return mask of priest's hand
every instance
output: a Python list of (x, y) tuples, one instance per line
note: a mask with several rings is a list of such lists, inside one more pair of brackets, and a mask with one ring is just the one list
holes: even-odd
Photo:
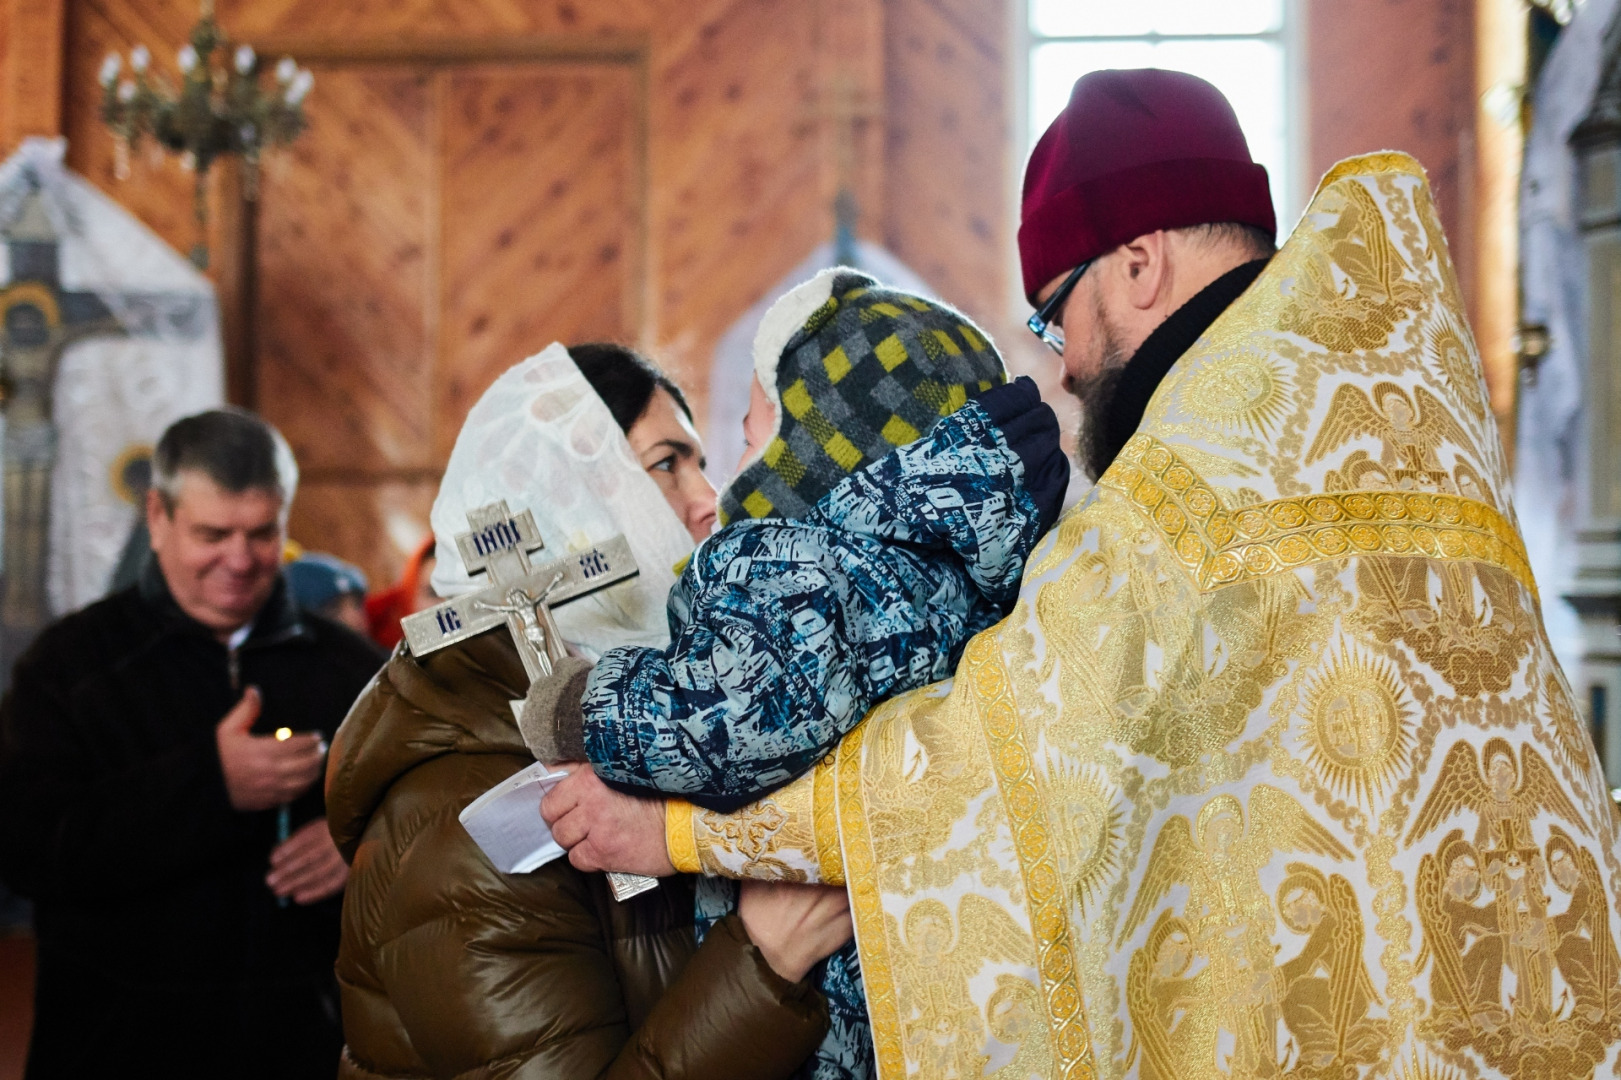
[(270, 861), (271, 870), (265, 881), (278, 898), (288, 898), (300, 905), (312, 904), (332, 896), (344, 889), (350, 869), (336, 848), (325, 818), (318, 818), (305, 824), (272, 850)]
[(326, 747), (321, 736), (315, 733), (298, 733), (284, 739), (250, 733), (261, 712), (262, 698), (256, 687), (249, 687), (238, 702), (216, 726), (216, 742), (230, 805), (239, 812), (265, 810), (292, 801), (308, 789), (322, 773)]
[(663, 877), (675, 872), (668, 856), (665, 838), (665, 801), (628, 795), (607, 787), (587, 763), (573, 762), (557, 766), (571, 775), (555, 786), (540, 802), (540, 812), (552, 831), (553, 838), (568, 851), (571, 864), (584, 871), (611, 871)]

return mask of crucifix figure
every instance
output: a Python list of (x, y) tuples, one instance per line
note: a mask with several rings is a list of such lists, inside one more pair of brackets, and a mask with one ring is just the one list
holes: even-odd
[[(584, 552), (573, 552), (536, 566), (529, 556), (545, 547), (530, 510), (513, 515), (504, 500), (468, 512), (469, 531), (456, 535), (457, 548), (469, 577), (483, 573), (489, 584), (484, 588), (406, 617), (400, 622), (410, 654), (421, 657), (505, 624), (510, 632), (531, 682), (551, 674), (553, 662), (566, 654), (551, 609), (635, 576), (639, 571), (624, 536), (615, 537)], [(608, 874), (614, 897), (620, 901), (656, 887), (657, 879), (637, 875)]]

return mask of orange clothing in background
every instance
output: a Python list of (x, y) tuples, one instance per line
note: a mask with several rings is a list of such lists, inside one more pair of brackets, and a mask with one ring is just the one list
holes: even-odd
[(384, 648), (393, 649), (404, 637), (399, 621), (419, 609), (419, 594), (425, 562), (433, 558), (435, 539), (431, 535), (426, 538), (408, 561), (399, 579), (394, 585), (368, 596), (365, 602), (365, 611), (371, 637)]

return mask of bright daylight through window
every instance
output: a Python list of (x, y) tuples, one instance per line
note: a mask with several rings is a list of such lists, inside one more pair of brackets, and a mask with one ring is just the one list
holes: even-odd
[(1212, 82), (1231, 101), (1255, 159), (1267, 168), (1280, 223), (1291, 205), (1284, 39), (1285, 0), (1028, 0), (1030, 51), (1029, 141), (1031, 146), (1064, 106), (1075, 80), (1090, 71), (1109, 68), (1156, 67), (1188, 72)]

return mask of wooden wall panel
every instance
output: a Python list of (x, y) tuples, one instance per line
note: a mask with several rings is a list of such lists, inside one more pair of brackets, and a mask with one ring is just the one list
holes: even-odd
[(66, 0), (11, 0), (0, 9), (0, 143), (7, 154), (26, 136), (55, 136), (61, 132), (62, 114), (61, 87), (63, 72)]
[(351, 70), (323, 67), (309, 106), (322, 119), (264, 179), (260, 200), (256, 319), (258, 408), (283, 431), (307, 473), (431, 466), (429, 417), (433, 353), (430, 340), (433, 231), (430, 75), (419, 68), (369, 66)]
[(215, 0), (222, 21), (244, 39), (297, 37), (312, 41), (362, 43), (369, 41), (451, 43), (486, 42), (515, 35), (586, 35), (614, 31), (644, 32), (661, 23), (675, 25), (700, 14), (704, 0), (676, 3), (660, 0), (343, 0)]
[(436, 408), (438, 460), (446, 460), (467, 410), (503, 370), (553, 341), (634, 340), (638, 337), (646, 195), (640, 182), (641, 103), (635, 68), (625, 64), (539, 63), (521, 66), (457, 68), (442, 74), (441, 205), (443, 301), (439, 354), (441, 361)]
[(1310, 0), (1303, 7), (1307, 23), (1305, 65), (1311, 85), (1306, 126), (1308, 191), (1335, 162), (1349, 156), (1390, 147), (1415, 155), (1427, 171), (1468, 305), (1474, 310), (1472, 164), (1476, 89), (1474, 79), (1474, 0)]
[(126, 57), (133, 46), (145, 43), (152, 54), (152, 71), (177, 81), (179, 74), (175, 64), (175, 45), (184, 39), (189, 23), (168, 7), (168, 0), (131, 0), (125, 3), (95, 3), (88, 0), (73, 0), (68, 10), (62, 106), (63, 132), (68, 138), (67, 163), (121, 203), (180, 252), (187, 252), (199, 237), (193, 214), (194, 175), (183, 170), (176, 159), (149, 146), (131, 160), (131, 175), (126, 181), (116, 178), (114, 139), (101, 122), (98, 74), (105, 55), (114, 52)]
[(654, 55), (651, 158), (655, 304), (651, 341), (655, 355), (683, 381), (697, 417), (707, 416), (707, 377), (714, 344), (736, 318), (832, 231), (832, 188), (826, 160), (831, 151), (818, 115), (818, 6), (797, 0), (759, 0), (716, 5), (689, 26), (676, 47)]
[[(862, 205), (861, 234), (885, 244), (994, 332), (1017, 367), (1050, 376), (1053, 363), (1025, 338), (1016, 301), (1009, 89), (1014, 0), (276, 0), (217, 0), (221, 23), (240, 39), (323, 61), (307, 149), (368, 177), (355, 234), (367, 254), (351, 257), (348, 219), (329, 207), (312, 206), (303, 251), (291, 252), (269, 204), (258, 235), (312, 283), (280, 281), (343, 299), (353, 310), (316, 316), (280, 300), (259, 338), (289, 360), (257, 385), (315, 467), (310, 495), (332, 510), (363, 503), (358, 474), (374, 477), (379, 493), (428, 483), (452, 436), (451, 424), (489, 378), (548, 334), (623, 335), (663, 362), (688, 385), (698, 416), (704, 416), (712, 345), (731, 323), (832, 230), (832, 197), (841, 177), (852, 174)], [(414, 243), (378, 235), (409, 200), (465, 199), (473, 217), (498, 186), (503, 207), (527, 194), (476, 177), (533, 150), (480, 142), (464, 147), (478, 165), (459, 179), (402, 168), (367, 172), (363, 142), (345, 136), (347, 122), (384, 123), (366, 110), (346, 115), (325, 71), (358, 61), (501, 66), (546, 57), (556, 63), (601, 64), (610, 55), (635, 73), (595, 83), (613, 150), (544, 212), (569, 215), (581, 234), (553, 250), (518, 228), (504, 248), (498, 212), (440, 250), (443, 228), (423, 228), (423, 304), (439, 322), (418, 333), (398, 311), (419, 273), (413, 265), (378, 286), (369, 281)], [(1394, 144), (1415, 151), (1430, 170), (1464, 281), (1472, 281), (1473, 0), (1306, 0), (1303, 61), (1308, 78), (1308, 178), (1342, 155)], [(70, 142), (69, 161), (183, 251), (193, 242), (189, 177), (167, 160), (115, 181), (112, 142), (100, 123), (95, 75), (104, 53), (146, 43), (158, 70), (173, 73), (174, 52), (197, 16), (196, 0), (0, 0), (0, 132), (16, 131), (18, 86), (47, 125), (54, 109)], [(847, 83), (855, 111), (852, 168), (839, 162), (834, 90)], [(54, 51), (49, 26), (19, 39), (20, 17), (56, 10), (65, 46)], [(524, 87), (509, 103), (518, 128), (549, 122)], [(419, 503), (391, 495), (359, 511), (372, 525)], [(624, 253), (588, 273), (591, 243), (626, 235)], [(493, 118), (502, 94), (468, 84), (468, 105)], [(568, 286), (545, 286), (559, 267), (536, 260), (573, 258)], [(467, 366), (434, 369), (423, 356), (454, 351)], [(579, 226), (591, 192), (601, 194), (604, 216)], [(307, 190), (298, 197), (344, 204), (348, 195)], [(500, 276), (480, 281), (478, 244)], [(623, 192), (645, 192), (632, 226)], [(440, 254), (463, 267), (438, 277)], [(1069, 401), (1047, 381), (1055, 406)]]
[(436, 476), (416, 479), (321, 480), (302, 484), (295, 500), (289, 524), (289, 534), (308, 548), (335, 553), (363, 568), (373, 589), (386, 586), (398, 578), (406, 558), (400, 551), (412, 549), (427, 532), (426, 525), (438, 484)]
[[(553, 340), (634, 339), (638, 331), (645, 203), (640, 164), (642, 132), (639, 69), (633, 64), (542, 60), (493, 64), (424, 58), (391, 63), (327, 61), (317, 66), (310, 133), (266, 172), (258, 227), (258, 408), (288, 435), (306, 476), (293, 521), (296, 537), (360, 561), (374, 577), (389, 578), (426, 528), (425, 511), (415, 529), (396, 527), (399, 518), (431, 504), (434, 484), (470, 405), (502, 370)], [(378, 527), (397, 542), (374, 551), (352, 539)], [(336, 522), (346, 512), (365, 526)]]
[(1012, 236), (1009, 205), (1017, 196), (1009, 181), (1010, 119), (1006, 97), (1008, 36), (1006, 10), (999, 4), (948, 3), (943, 0), (891, 0), (888, 4), (886, 115), (887, 201), (879, 218), (885, 244), (949, 300), (994, 329), (1005, 315)]
[[(13, 25), (16, 20), (14, 9), (8, 5), (0, 5), (0, 153), (9, 154), (20, 141), (20, 115), (14, 83), (27, 64), (27, 58), (13, 53), (18, 39), (13, 35)], [(57, 51), (54, 58), (59, 71), (66, 49)], [(60, 112), (59, 98), (56, 104)], [(61, 119), (58, 115), (58, 130)]]

